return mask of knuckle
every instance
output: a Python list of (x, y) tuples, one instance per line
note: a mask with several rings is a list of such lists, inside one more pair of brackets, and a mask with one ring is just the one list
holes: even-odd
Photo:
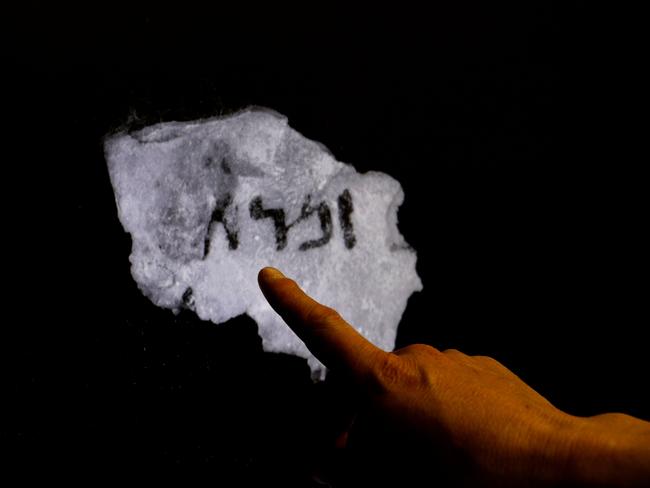
[(376, 392), (384, 393), (388, 391), (394, 390), (397, 385), (402, 386), (408, 385), (416, 380), (417, 376), (409, 367), (409, 363), (401, 358), (397, 355), (392, 353), (384, 353), (376, 362), (376, 366), (374, 369), (373, 382), (373, 386)]
[(434, 347), (427, 344), (411, 344), (395, 351), (395, 354), (399, 356), (418, 356), (422, 355), (435, 356), (441, 353), (440, 351)]
[(457, 349), (445, 349), (442, 353), (445, 357), (453, 359), (457, 361), (467, 361), (468, 357), (465, 353), (460, 351)]
[(450, 348), (443, 351), (444, 354), (450, 356), (464, 356), (464, 354), (460, 351), (454, 348)]
[(320, 317), (324, 320), (328, 321), (335, 320), (340, 320), (341, 316), (337, 310), (327, 306), (319, 306), (320, 312)]
[(500, 363), (491, 357), (482, 355), (474, 355), (476, 356), (472, 356), (472, 358), (478, 361), (493, 364), (500, 364)]
[(440, 351), (434, 347), (429, 345), (430, 344), (413, 344), (411, 347), (413, 348), (415, 352), (422, 354), (427, 354), (431, 356), (435, 356), (441, 353), (440, 352)]
[(505, 366), (497, 360), (489, 356), (479, 355), (475, 356), (473, 356), (473, 359), (485, 364), (500, 368), (504, 368), (505, 370)]
[(305, 320), (312, 323), (319, 324), (324, 324), (331, 323), (337, 321), (341, 319), (341, 317), (337, 310), (320, 304), (316, 304), (308, 310), (305, 316)]

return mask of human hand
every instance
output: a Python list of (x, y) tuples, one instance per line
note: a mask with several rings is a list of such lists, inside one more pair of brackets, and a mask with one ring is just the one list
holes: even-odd
[[(448, 482), (486, 486), (553, 485), (560, 482), (632, 485), (650, 475), (650, 424), (627, 416), (614, 414), (586, 419), (571, 416), (556, 408), (495, 359), (482, 356), (469, 356), (455, 350), (440, 351), (430, 346), (417, 344), (391, 352), (384, 352), (366, 340), (334, 310), (320, 304), (305, 294), (296, 283), (272, 268), (264, 268), (259, 275), (260, 287), (271, 305), (340, 382), (345, 384), (347, 410), (339, 441), (354, 453), (354, 459), (369, 477), (373, 470), (385, 483), (420, 483), (424, 474), (430, 483), (440, 485), (441, 475)], [(396, 465), (397, 471), (391, 472), (392, 465)]]

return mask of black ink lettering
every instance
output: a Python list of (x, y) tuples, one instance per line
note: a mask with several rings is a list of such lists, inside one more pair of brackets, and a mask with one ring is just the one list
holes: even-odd
[(193, 308), (195, 304), (195, 300), (193, 294), (193, 289), (189, 286), (184, 292), (182, 296), (182, 300), (184, 305), (189, 308)]
[(299, 250), (304, 251), (322, 246), (328, 243), (332, 235), (332, 222), (330, 209), (325, 202), (321, 202), (317, 207), (311, 207), (311, 195), (308, 195), (304, 204), (301, 210), (301, 215), (298, 220), (291, 225), (293, 225), (310, 217), (316, 211), (319, 218), (321, 230), (323, 234), (320, 238), (304, 242), (299, 246)]
[(228, 163), (225, 156), (224, 156), (221, 161), (221, 168), (224, 173), (225, 174), (229, 175), (233, 172), (232, 171), (229, 164)]
[(239, 244), (238, 237), (238, 233), (235, 219), (228, 216), (226, 211), (232, 202), (232, 196), (228, 193), (225, 197), (217, 201), (210, 220), (204, 244), (204, 254), (203, 259), (205, 259), (210, 251), (210, 243), (211, 231), (213, 223), (218, 222), (222, 223), (226, 233), (226, 237), (229, 245), (229, 249), (236, 250)]
[(290, 227), (286, 225), (284, 210), (279, 208), (275, 209), (267, 209), (263, 207), (262, 199), (259, 195), (251, 201), (249, 208), (251, 218), (258, 220), (266, 218), (272, 219), (275, 228), (276, 250), (280, 251), (286, 247), (288, 231)]
[(351, 194), (348, 189), (345, 189), (338, 198), (339, 222), (343, 232), (344, 243), (347, 249), (352, 249), (356, 243), (353, 226), (351, 219), (351, 215), (354, 209)]
[[(272, 220), (274, 224), (276, 243), (276, 249), (280, 251), (286, 248), (289, 230), (295, 225), (309, 218), (316, 212), (319, 219), (322, 237), (304, 242), (299, 246), (299, 250), (304, 251), (323, 246), (329, 242), (332, 236), (333, 227), (331, 213), (325, 201), (313, 207), (311, 203), (311, 195), (308, 194), (302, 207), (300, 216), (292, 224), (287, 224), (284, 210), (280, 208), (268, 209), (264, 208), (261, 196), (254, 197), (249, 206), (250, 215), (253, 219), (258, 220), (268, 218)], [(351, 218), (354, 208), (351, 194), (347, 188), (338, 197), (339, 222), (343, 232), (344, 243), (347, 249), (352, 249), (357, 243)]]

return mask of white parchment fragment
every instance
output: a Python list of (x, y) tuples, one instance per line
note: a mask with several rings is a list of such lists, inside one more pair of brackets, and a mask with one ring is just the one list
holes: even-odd
[(268, 305), (257, 286), (256, 275), (263, 266), (275, 266), (297, 281), (309, 295), (336, 309), (367, 338), (385, 350), (393, 350), (398, 325), (410, 295), (423, 288), (415, 269), (416, 252), (406, 244), (397, 227), (397, 211), (404, 198), (400, 183), (379, 171), (360, 174), (350, 165), (337, 161), (325, 147), (308, 139), (289, 126), (286, 118), (270, 110), (248, 109), (233, 115), (197, 121), (161, 123), (134, 133), (120, 133), (105, 139), (105, 154), (122, 226), (132, 236), (131, 271), (140, 289), (156, 305), (171, 309), (190, 308), (201, 318), (218, 324), (246, 312), (257, 322), (265, 350), (293, 354), (306, 358), (316, 378), (324, 376), (324, 368)]

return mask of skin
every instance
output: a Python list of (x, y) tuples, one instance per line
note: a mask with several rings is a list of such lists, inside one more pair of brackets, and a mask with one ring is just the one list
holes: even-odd
[[(607, 414), (586, 418), (572, 416), (556, 408), (504, 366), (490, 357), (466, 355), (456, 350), (440, 351), (428, 345), (416, 344), (391, 352), (385, 352), (366, 340), (334, 310), (317, 302), (303, 292), (297, 284), (274, 268), (263, 268), (258, 275), (259, 286), (270, 304), (307, 346), (328, 368), (337, 400), (332, 402), (332, 415), (339, 419), (335, 442), (349, 467), (344, 474), (349, 479), (367, 480), (369, 473), (379, 472), (375, 481), (388, 485), (418, 486), (422, 485), (497, 486), (647, 486), (650, 482), (650, 423), (622, 414)], [(342, 473), (328, 474), (335, 479)]]

